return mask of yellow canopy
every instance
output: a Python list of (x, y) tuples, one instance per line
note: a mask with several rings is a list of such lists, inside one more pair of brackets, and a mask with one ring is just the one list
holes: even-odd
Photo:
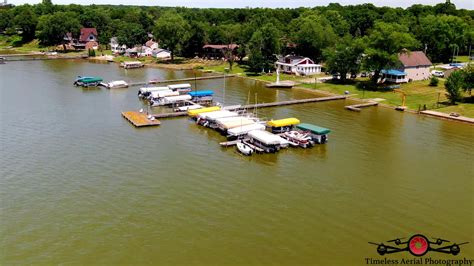
[(188, 110), (188, 115), (193, 117), (196, 116), (201, 113), (216, 111), (220, 110), (220, 107), (218, 106), (215, 106), (211, 107), (205, 108), (190, 110)]
[(274, 120), (268, 121), (267, 124), (268, 126), (273, 127), (281, 127), (295, 125), (301, 123), (299, 122), (301, 121), (296, 118), (285, 118), (287, 119)]

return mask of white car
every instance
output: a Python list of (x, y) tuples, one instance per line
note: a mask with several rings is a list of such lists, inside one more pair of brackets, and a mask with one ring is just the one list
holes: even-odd
[(431, 71), (431, 73), (433, 76), (440, 77), (444, 77), (444, 72), (442, 71), (435, 70)]

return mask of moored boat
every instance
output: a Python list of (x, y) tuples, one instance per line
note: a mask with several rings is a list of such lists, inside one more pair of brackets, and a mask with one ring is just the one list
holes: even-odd
[(314, 143), (312, 139), (309, 135), (310, 134), (302, 132), (294, 131), (289, 131), (282, 133), (280, 136), (285, 139), (296, 145), (301, 147), (306, 148), (310, 147), (314, 145)]
[(191, 96), (187, 95), (181, 95), (177, 96), (173, 96), (160, 98), (157, 100), (151, 100), (150, 103), (151, 106), (155, 106), (174, 105), (178, 105), (190, 100), (191, 98)]
[(89, 87), (90, 86), (97, 86), (104, 80), (100, 77), (84, 77), (78, 76), (78, 77), (74, 82), (73, 84), (77, 86)]
[(217, 111), (221, 109), (222, 108), (218, 106), (214, 106), (212, 107), (202, 108), (190, 110), (188, 110), (188, 116), (195, 118), (198, 114), (202, 113), (209, 112)]
[(177, 91), (181, 94), (186, 94), (192, 91), (192, 87), (191, 84), (172, 84), (167, 86), (170, 90)]
[(131, 61), (127, 62), (123, 62), (119, 65), (125, 69), (129, 69), (138, 68), (144, 67), (144, 64), (142, 62), (138, 61)]
[(128, 83), (122, 80), (117, 80), (119, 81), (113, 81), (106, 83), (105, 82), (105, 87), (109, 89), (122, 88), (127, 88), (129, 86)]
[(205, 126), (212, 128), (216, 128), (216, 123), (215, 123), (217, 119), (229, 117), (236, 117), (240, 115), (236, 112), (232, 112), (227, 110), (218, 110), (220, 111), (209, 112), (198, 114), (196, 123), (200, 125)]
[(138, 97), (143, 98), (149, 97), (148, 96), (152, 93), (150, 92), (161, 91), (169, 91), (169, 88), (167, 87), (143, 87), (138, 90)]
[(265, 130), (265, 125), (260, 123), (254, 123), (252, 124), (251, 124), (240, 126), (235, 127), (228, 130), (227, 131), (227, 138), (230, 139), (235, 139), (245, 135), (249, 132), (253, 130)]
[(248, 156), (252, 155), (254, 151), (251, 147), (246, 144), (242, 142), (237, 142), (239, 143), (236, 143), (237, 148), (239, 152), (243, 154)]
[(328, 135), (331, 131), (329, 129), (310, 124), (302, 123), (298, 125), (296, 125), (297, 130), (301, 132), (307, 133), (315, 143), (322, 144), (326, 143), (328, 140)]
[(255, 130), (248, 132), (249, 141), (251, 144), (256, 146), (262, 149), (266, 152), (269, 153), (273, 153), (278, 151), (282, 148), (285, 148), (289, 146), (289, 142), (286, 140), (278, 136), (267, 131), (261, 130)]
[(272, 133), (281, 133), (292, 130), (294, 126), (300, 123), (300, 120), (299, 120), (295, 118), (285, 118), (287, 119), (272, 120), (267, 122), (267, 125), (270, 129)]

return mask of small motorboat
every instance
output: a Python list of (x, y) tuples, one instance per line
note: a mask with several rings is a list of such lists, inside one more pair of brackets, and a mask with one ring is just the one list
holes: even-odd
[(285, 132), (280, 136), (296, 144), (301, 147), (306, 148), (313, 146), (314, 142), (313, 144), (311, 137), (307, 134), (296, 131), (288, 131), (290, 132)]
[(253, 149), (244, 143), (243, 142), (239, 142), (235, 145), (237, 145), (237, 148), (239, 152), (243, 154), (248, 156), (252, 155), (253, 151), (254, 153)]

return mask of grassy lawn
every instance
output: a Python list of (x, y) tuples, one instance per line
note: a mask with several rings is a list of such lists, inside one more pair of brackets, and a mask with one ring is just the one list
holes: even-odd
[(461, 62), (469, 62), (469, 56), (465, 55), (467, 56), (458, 56), (454, 58), (454, 61)]
[(474, 118), (474, 104), (472, 103), (461, 103), (457, 105), (454, 105), (438, 109), (435, 110), (446, 113), (456, 112), (464, 116)]

